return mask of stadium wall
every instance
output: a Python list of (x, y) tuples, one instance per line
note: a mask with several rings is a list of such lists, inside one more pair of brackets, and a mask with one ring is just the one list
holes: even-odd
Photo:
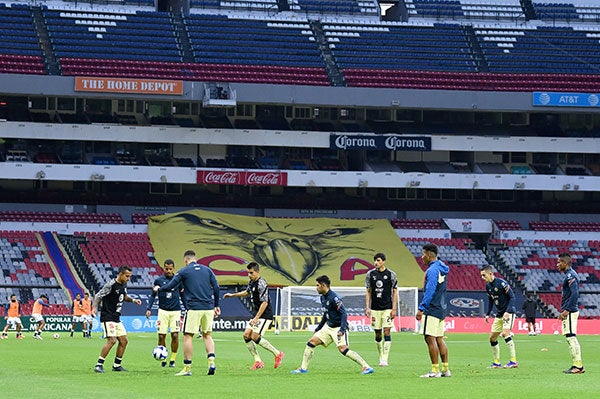
[[(230, 83), (230, 89), (236, 91), (238, 102), (270, 104), (318, 105), (325, 106), (348, 106), (391, 107), (448, 110), (511, 111), (520, 112), (537, 110), (541, 111), (554, 109), (550, 107), (533, 106), (533, 97), (531, 92), (504, 92), (453, 90), (423, 90), (376, 88), (320, 87), (314, 86)], [(70, 97), (83, 95), (75, 90), (75, 77), (63, 77), (39, 75), (0, 74), (0, 85), (3, 94), (65, 96)], [(160, 100), (195, 101), (202, 101), (204, 94), (204, 84), (200, 82), (183, 82), (183, 95), (165, 95), (157, 96)], [(91, 98), (108, 98), (148, 99), (148, 94), (141, 95), (131, 94), (123, 95), (112, 93), (91, 93), (86, 92), (85, 96)], [(31, 88), (36, 88), (34, 93)]]

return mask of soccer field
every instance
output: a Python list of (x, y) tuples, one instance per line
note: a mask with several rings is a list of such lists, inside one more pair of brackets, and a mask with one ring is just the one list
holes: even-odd
[[(266, 368), (255, 371), (249, 370), (252, 361), (239, 332), (215, 332), (217, 371), (215, 376), (207, 376), (204, 347), (201, 339), (195, 339), (195, 355), (192, 377), (174, 377), (182, 364), (182, 344), (175, 369), (163, 368), (150, 355), (156, 343), (156, 334), (146, 333), (131, 334), (123, 365), (129, 369), (129, 373), (115, 373), (109, 370), (114, 356), (114, 347), (107, 359), (106, 374), (94, 374), (93, 368), (103, 342), (97, 334), (91, 341), (78, 336), (70, 338), (64, 332), (57, 341), (47, 332), (43, 341), (34, 340), (29, 333), (19, 342), (12, 333), (9, 338), (0, 342), (0, 378), (4, 393), (14, 398), (68, 398), (77, 396), (99, 398), (176, 398), (190, 396), (202, 398), (229, 398), (240, 397), (263, 398), (354, 398), (378, 396), (385, 398), (411, 397), (416, 398), (509, 398), (515, 395), (522, 398), (551, 398), (566, 397), (595, 398), (600, 395), (600, 336), (579, 336), (586, 373), (582, 375), (565, 375), (560, 371), (571, 366), (567, 345), (563, 336), (545, 335), (533, 337), (519, 335), (515, 338), (519, 363), (519, 369), (487, 369), (492, 357), (486, 334), (449, 334), (448, 341), (452, 378), (420, 379), (419, 375), (430, 370), (427, 352), (423, 337), (410, 333), (394, 333), (390, 367), (379, 367), (372, 333), (351, 333), (351, 348), (360, 353), (376, 370), (373, 375), (360, 375), (360, 366), (339, 354), (334, 347), (316, 349), (308, 375), (290, 375), (289, 371), (299, 366), (303, 350), (310, 333), (283, 333), (279, 335), (267, 334), (267, 338), (286, 354), (282, 366), (275, 371), (271, 354), (260, 349)], [(501, 342), (502, 363), (506, 363), (508, 353), (505, 344)]]

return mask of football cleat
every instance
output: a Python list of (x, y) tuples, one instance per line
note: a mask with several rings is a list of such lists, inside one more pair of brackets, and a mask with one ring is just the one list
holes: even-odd
[(184, 366), (184, 368), (179, 372), (174, 375), (176, 376), (191, 376), (192, 374), (191, 367), (189, 366)]
[(420, 378), (441, 378), (441, 376), (442, 376), (440, 372), (435, 372), (431, 371), (426, 374), (420, 376)]
[(16, 336), (16, 340), (17, 339), (21, 340), (24, 339), (23, 335), (20, 335), (20, 334)]
[(208, 370), (207, 375), (214, 375), (216, 370), (216, 366), (212, 365), (213, 366), (210, 366)]
[(509, 361), (505, 366), (504, 364), (504, 368), (508, 369), (511, 368), (518, 368), (518, 362)]
[(94, 371), (97, 373), (104, 373), (104, 369), (102, 365), (97, 365), (94, 367)]
[(451, 372), (452, 371), (449, 370), (441, 372), (441, 377), (451, 377)]
[(40, 336), (42, 335), (34, 335), (33, 338), (35, 339), (42, 340), (44, 339)]
[(121, 366), (113, 366), (112, 369), (112, 371), (117, 372), (128, 372), (128, 370)]
[(171, 360), (173, 361), (169, 361), (169, 366), (170, 368), (174, 368), (175, 366), (175, 361)]
[(385, 367), (388, 366), (388, 362), (384, 360), (382, 360), (379, 362), (379, 366), (381, 367)]
[(494, 369), (501, 368), (503, 367), (501, 363), (493, 363), (488, 367)]
[(8, 338), (8, 336), (7, 335), (3, 333), (1, 336), (2, 341), (3, 340)]
[(567, 370), (564, 370), (563, 373), (568, 374), (581, 374), (585, 373), (585, 369), (583, 366), (579, 367), (575, 366), (573, 366)]
[(292, 374), (307, 374), (308, 372), (308, 370), (300, 368), (293, 370), (289, 373)]
[(361, 374), (365, 375), (368, 374), (372, 374), (374, 373), (374, 369), (370, 367), (364, 367), (361, 372)]
[(265, 367), (264, 362), (260, 361), (256, 361), (251, 368), (253, 370), (261, 369)]
[(278, 355), (275, 356), (275, 359), (274, 368), (278, 368), (281, 364), (284, 357), (284, 352), (280, 351)]
[(162, 368), (166, 367), (167, 363), (168, 362), (165, 361), (161, 362), (161, 367), (164, 367)]

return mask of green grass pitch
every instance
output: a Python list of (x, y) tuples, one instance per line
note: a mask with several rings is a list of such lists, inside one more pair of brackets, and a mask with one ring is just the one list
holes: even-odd
[[(311, 334), (306, 332), (267, 334), (266, 338), (286, 354), (282, 366), (273, 370), (273, 357), (261, 348), (260, 352), (266, 367), (256, 371), (249, 370), (252, 360), (243, 342), (240, 332), (215, 332), (217, 371), (216, 376), (208, 376), (203, 341), (194, 337), (195, 351), (192, 377), (174, 377), (175, 372), (181, 370), (183, 349), (181, 344), (176, 369), (164, 368), (150, 356), (156, 341), (156, 333), (131, 333), (123, 363), (129, 373), (115, 373), (109, 370), (114, 356), (114, 347), (107, 359), (106, 374), (94, 374), (93, 368), (103, 342), (97, 333), (92, 340), (82, 338), (79, 334), (72, 339), (64, 332), (59, 339), (53, 339), (51, 333), (45, 333), (43, 341), (33, 340), (30, 332), (19, 342), (10, 334), (9, 339), (0, 341), (0, 379), (5, 394), (13, 398), (66, 398), (75, 397), (120, 399), (125, 398), (183, 398), (187, 397), (210, 398), (357, 398), (377, 396), (384, 398), (504, 398), (557, 398), (564, 397), (595, 398), (600, 396), (600, 336), (579, 336), (586, 373), (582, 375), (565, 375), (560, 372), (571, 365), (565, 337), (554, 335), (529, 336), (517, 335), (515, 339), (519, 363), (519, 369), (487, 369), (492, 357), (486, 334), (449, 334), (447, 340), (452, 378), (420, 379), (419, 375), (429, 370), (427, 350), (421, 336), (410, 333), (394, 333), (389, 367), (377, 367), (378, 360), (372, 333), (350, 333), (351, 348), (357, 351), (376, 369), (373, 375), (359, 375), (360, 367), (340, 354), (334, 347), (316, 349), (307, 375), (290, 375), (289, 371), (299, 366), (305, 344)], [(507, 361), (508, 352), (504, 343), (500, 341), (503, 364)]]

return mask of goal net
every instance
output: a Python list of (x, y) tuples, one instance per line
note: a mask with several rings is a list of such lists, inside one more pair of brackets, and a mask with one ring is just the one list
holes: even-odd
[[(319, 296), (314, 286), (289, 286), (279, 289), (279, 307), (278, 328), (283, 331), (313, 330), (320, 321), (323, 314)], [(366, 287), (336, 287), (332, 289), (341, 297), (346, 310), (351, 331), (372, 331), (369, 320), (365, 315), (365, 301)], [(394, 321), (394, 330), (399, 331), (416, 331), (416, 315), (418, 303), (418, 289), (414, 287), (398, 287), (398, 295), (397, 316)]]

